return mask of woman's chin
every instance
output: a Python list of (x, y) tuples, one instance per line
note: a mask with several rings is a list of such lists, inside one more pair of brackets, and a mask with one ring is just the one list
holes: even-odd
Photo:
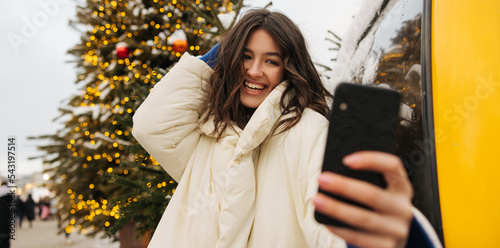
[(246, 107), (249, 108), (254, 109), (258, 108), (263, 101), (263, 99), (256, 99), (256, 97), (249, 97), (241, 96), (240, 99), (241, 104)]
[(240, 101), (242, 105), (248, 108), (254, 109), (260, 106), (261, 103), (263, 102), (267, 95), (266, 92), (262, 91), (257, 94), (256, 93), (258, 92), (247, 92), (247, 90), (243, 88), (240, 92)]

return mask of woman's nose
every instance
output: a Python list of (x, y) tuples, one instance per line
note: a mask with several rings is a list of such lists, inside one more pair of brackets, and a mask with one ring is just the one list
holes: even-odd
[(258, 78), (262, 76), (263, 74), (261, 66), (257, 61), (253, 61), (247, 68), (247, 73), (250, 77), (254, 78)]

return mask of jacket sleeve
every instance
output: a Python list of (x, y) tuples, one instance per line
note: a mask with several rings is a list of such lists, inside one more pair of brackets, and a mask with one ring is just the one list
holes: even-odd
[(328, 126), (328, 121), (325, 119), (313, 119), (314, 125), (305, 129), (312, 130), (317, 130), (313, 132), (308, 131), (309, 135), (302, 135), (303, 139), (303, 144), (308, 144), (309, 147), (302, 149), (310, 149), (311, 153), (309, 159), (306, 172), (305, 191), (305, 199), (306, 212), (301, 227), (307, 243), (308, 247), (329, 248), (342, 248), (346, 247), (345, 241), (341, 238), (330, 232), (324, 225), (317, 222), (314, 216), (315, 208), (314, 204), (311, 200), (318, 194), (318, 178), (321, 172), (321, 168), (325, 149)]
[(415, 208), (411, 210), (413, 210), (413, 215), (414, 217), (411, 224), (410, 231), (408, 238), (407, 244), (406, 248), (443, 248), (438, 237), (430, 223), (420, 211)]
[(180, 181), (188, 161), (196, 146), (200, 136), (196, 130), (198, 119), (205, 104), (208, 90), (208, 80), (213, 70), (202, 61), (186, 53), (174, 67), (155, 86), (133, 116), (133, 135), (148, 153), (152, 155), (174, 180)]

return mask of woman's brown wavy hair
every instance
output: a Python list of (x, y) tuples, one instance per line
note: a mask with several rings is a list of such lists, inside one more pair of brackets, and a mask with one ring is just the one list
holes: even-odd
[[(219, 138), (227, 127), (234, 129), (232, 122), (243, 129), (255, 110), (244, 107), (240, 102), (239, 88), (244, 84), (243, 56), (246, 40), (255, 29), (264, 29), (272, 36), (283, 57), (284, 73), (284, 79), (290, 83), (281, 98), (280, 104), (283, 110), (283, 114), (294, 113), (289, 117), (278, 122), (273, 131), (280, 129), (280, 133), (289, 129), (298, 123), (306, 107), (314, 110), (327, 117), (329, 109), (325, 97), (332, 97), (324, 86), (307, 50), (306, 42), (299, 28), (286, 16), (278, 12), (274, 12), (264, 9), (255, 9), (246, 13), (231, 30), (226, 33), (222, 38), (214, 71), (209, 81), (211, 87), (207, 102), (208, 114), (200, 121), (204, 123), (208, 120), (210, 115), (214, 116), (215, 129), (214, 134)], [(293, 91), (295, 95), (286, 107), (284, 103), (284, 97)]]

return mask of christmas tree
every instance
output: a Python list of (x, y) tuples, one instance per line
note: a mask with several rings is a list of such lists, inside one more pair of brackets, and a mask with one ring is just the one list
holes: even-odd
[(154, 85), (178, 60), (185, 51), (195, 55), (203, 54), (219, 41), (219, 35), (231, 27), (242, 6), (242, 0), (210, 0), (204, 1), (172, 0), (87, 0), (84, 6), (78, 6), (77, 18), (69, 24), (81, 32), (81, 42), (68, 52), (74, 56), (78, 70), (77, 85), (81, 93), (70, 97), (65, 105), (60, 107), (61, 117), (64, 121), (64, 127), (52, 135), (41, 136), (35, 138), (49, 140), (51, 144), (38, 147), (44, 152), (43, 159), (49, 164), (53, 190), (57, 193), (59, 214), (62, 218), (64, 231), (68, 233), (77, 230), (91, 235), (105, 230), (111, 236), (129, 222), (135, 222), (140, 233), (153, 232), (175, 188), (176, 184), (131, 135), (133, 115)]

